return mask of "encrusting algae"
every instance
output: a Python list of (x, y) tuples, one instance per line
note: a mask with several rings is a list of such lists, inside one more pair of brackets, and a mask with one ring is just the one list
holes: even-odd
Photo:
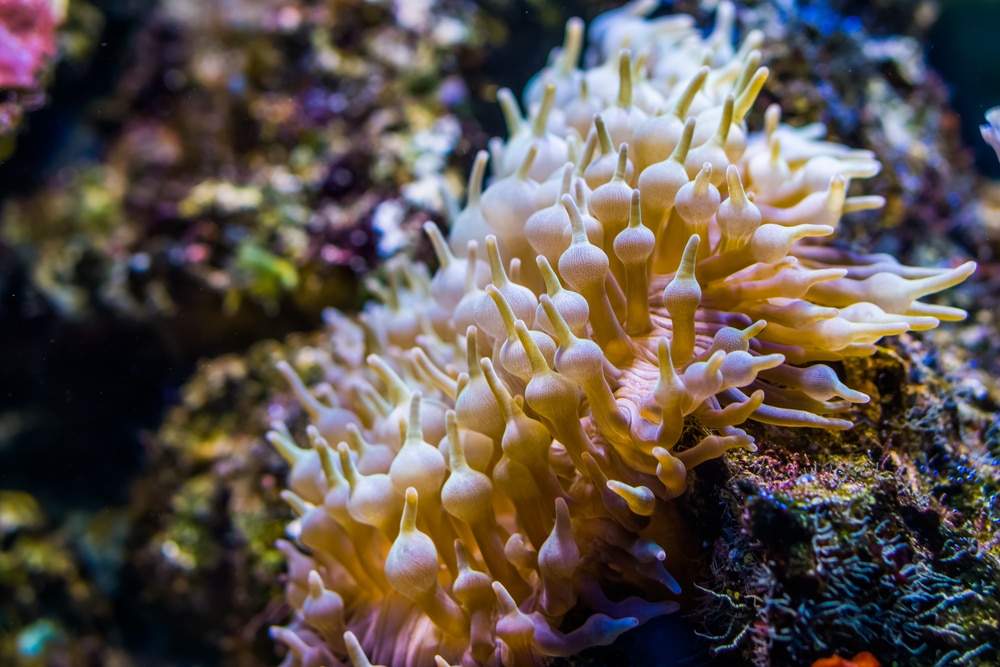
[[(284, 665), (531, 665), (603, 644), (655, 616), (677, 611), (680, 587), (664, 566), (670, 539), (669, 502), (687, 491), (689, 470), (734, 448), (754, 449), (754, 439), (739, 427), (749, 420), (786, 427), (849, 429), (851, 406), (870, 399), (842, 382), (831, 362), (874, 354), (879, 339), (964, 318), (964, 311), (919, 300), (963, 281), (976, 269), (972, 262), (950, 269), (908, 268), (887, 255), (858, 253), (829, 246), (843, 213), (881, 206), (881, 197), (846, 196), (851, 179), (872, 177), (880, 168), (871, 153), (823, 141), (821, 125), (794, 129), (781, 123), (777, 106), (767, 110), (763, 132), (749, 132), (744, 120), (769, 73), (760, 63), (762, 34), (751, 32), (735, 52), (730, 43), (735, 8), (722, 2), (714, 31), (703, 38), (686, 15), (644, 19), (656, 3), (639, 1), (599, 17), (590, 27), (592, 45), (604, 64), (579, 70), (584, 24), (570, 20), (563, 48), (525, 90), (526, 119), (509, 90), (499, 94), (511, 135), (477, 156), (465, 209), (454, 219), (448, 239), (432, 224), (425, 226), (441, 265), (432, 277), (423, 266), (402, 259), (388, 265), (388, 284), (372, 286), (378, 297), (358, 319), (328, 311), (332, 346), (324, 383), (310, 391), (286, 363), (278, 366), (312, 417), (308, 447), (300, 447), (280, 422), (268, 436), (291, 465), (285, 499), (297, 515), (280, 547), (288, 559), (287, 599), (296, 611), (290, 623), (271, 632), (289, 651)], [(482, 189), (487, 161), (493, 164), (494, 180)]]

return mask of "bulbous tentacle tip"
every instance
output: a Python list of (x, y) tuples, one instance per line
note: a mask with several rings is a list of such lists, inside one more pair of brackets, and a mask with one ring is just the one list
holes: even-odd
[(604, 118), (602, 114), (599, 113), (594, 115), (593, 120), (596, 131), (600, 149), (603, 156), (614, 152), (613, 144), (611, 140), (611, 136)]
[(640, 516), (652, 516), (655, 510), (656, 504), (655, 494), (647, 487), (643, 486), (634, 487), (616, 480), (608, 480), (607, 487), (625, 501), (631, 511)]
[(268, 634), (273, 640), (280, 641), (287, 645), (291, 643), (285, 641), (286, 638), (290, 639), (290, 635), (294, 634), (293, 632), (286, 628), (278, 626), (273, 626), (268, 629)]
[(603, 614), (595, 614), (588, 618), (583, 626), (563, 636), (560, 643), (563, 645), (560, 652), (555, 654), (573, 655), (588, 647), (610, 645), (623, 634), (639, 625), (639, 619), (632, 617), (615, 619)]
[(372, 665), (355, 634), (350, 631), (346, 631), (343, 637), (349, 659), (353, 667), (381, 667)]
[(418, 492), (414, 487), (408, 487), (404, 495), (405, 503), (400, 528), (401, 532), (411, 532), (416, 530), (416, 524), (418, 504)]
[(550, 82), (545, 85), (542, 102), (534, 119), (533, 128), (533, 136), (537, 138), (541, 138), (545, 136), (547, 129), (547, 124), (555, 101), (556, 91), (556, 85)]
[(525, 122), (514, 94), (509, 88), (504, 87), (497, 90), (497, 101), (503, 112), (507, 126), (508, 136), (514, 137)]
[(662, 447), (653, 447), (652, 454), (657, 462), (656, 475), (664, 487), (667, 499), (672, 499), (681, 496), (686, 490), (687, 484), (686, 480), (687, 469), (683, 462)]
[(523, 160), (516, 171), (516, 178), (521, 181), (526, 181), (532, 166), (540, 150), (539, 144), (535, 140), (529, 147)]
[(574, 16), (568, 19), (565, 26), (565, 34), (562, 51), (560, 55), (560, 70), (563, 75), (567, 75), (575, 69), (582, 49), (585, 24), (583, 20), (579, 17)]
[[(296, 662), (303, 667), (322, 667), (333, 663), (335, 659), (329, 650), (323, 644), (311, 645), (290, 628), (280, 627), (271, 627), (268, 632), (272, 639), (281, 643), (288, 647)], [(365, 663), (359, 663), (363, 667)]]

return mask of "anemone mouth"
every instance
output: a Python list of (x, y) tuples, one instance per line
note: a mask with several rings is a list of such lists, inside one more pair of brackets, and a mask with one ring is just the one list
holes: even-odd
[[(676, 611), (679, 586), (667, 569), (668, 503), (687, 491), (691, 469), (732, 449), (756, 450), (745, 422), (834, 430), (852, 427), (843, 414), (869, 398), (838, 378), (836, 361), (873, 354), (879, 339), (965, 317), (964, 311), (919, 301), (968, 278), (973, 262), (949, 269), (907, 268), (891, 257), (828, 248), (842, 214), (881, 206), (881, 198), (847, 195), (850, 180), (871, 177), (880, 169), (872, 154), (822, 140), (823, 128), (783, 126), (777, 105), (767, 109), (763, 131), (751, 132), (743, 121), (767, 78), (754, 32), (735, 51), (729, 42), (735, 11), (722, 2), (715, 31), (702, 39), (685, 19), (643, 19), (655, 3), (638, 2), (599, 18), (591, 35), (606, 64), (577, 70), (582, 25), (571, 20), (564, 52), (526, 90), (527, 119), (510, 90), (498, 94), (511, 135), (477, 156), (466, 203), (446, 238), (434, 225), (425, 226), (441, 265), (435, 275), (403, 257), (387, 266), (388, 282), (358, 320), (331, 312), (327, 402), (318, 399), (287, 364), (279, 367), (313, 419), (310, 449), (299, 448), (281, 425), (268, 437), (292, 466), (285, 498), (298, 516), (291, 531), (303, 552), (291, 555), (287, 597), (298, 613), (275, 637), (291, 649), (288, 665), (305, 667), (342, 660), (393, 664), (530, 665), (605, 643), (653, 616)], [(488, 160), (495, 168), (492, 183), (482, 188)]]

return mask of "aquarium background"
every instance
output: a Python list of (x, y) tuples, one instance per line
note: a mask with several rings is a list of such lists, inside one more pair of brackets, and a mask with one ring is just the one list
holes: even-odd
[[(262, 437), (276, 402), (293, 410), (273, 362), (319, 340), (324, 306), (356, 310), (387, 255), (402, 251), (434, 261), (419, 225), (447, 217), (439, 185), (460, 193), (476, 152), (506, 130), (494, 96), (501, 85), (519, 94), (530, 76), (542, 67), (571, 15), (589, 20), (618, 2), (526, 0), (430, 0), (404, 25), (390, 2), (226, 0), (0, 0), (0, 27), (23, 5), (52, 12), (53, 24), (27, 26), (44, 42), (31, 77), (0, 92), (0, 665), (271, 665), (281, 661), (266, 629), (288, 615), (280, 595), (284, 559), (273, 546), (290, 514), (278, 498), (285, 467)], [(908, 474), (942, 477), (920, 509), (879, 499), (884, 511), (898, 511), (907, 536), (947, 528), (965, 559), (963, 585), (940, 582), (935, 595), (983, 594), (949, 610), (945, 625), (966, 648), (925, 664), (995, 664), (996, 652), (963, 653), (997, 640), (996, 451), (1000, 448), (998, 292), (1000, 284), (1000, 164), (977, 130), (987, 109), (1000, 103), (1000, 2), (908, 0), (801, 2), (738, 2), (739, 11), (784, 25), (788, 39), (764, 49), (773, 73), (763, 97), (781, 100), (789, 123), (827, 122), (833, 139), (876, 151), (887, 167), (871, 188), (891, 199), (885, 215), (852, 217), (845, 236), (918, 265), (977, 259), (979, 273), (944, 298), (970, 312), (969, 321), (890, 345), (892, 362), (875, 369), (886, 404), (871, 430), (882, 443), (895, 441)], [(809, 664), (818, 654), (774, 653), (767, 661), (746, 650), (729, 620), (741, 615), (710, 596), (692, 596), (682, 612), (630, 632), (614, 645), (568, 661), (580, 665)], [(763, 484), (746, 494), (747, 516), (720, 515), (689, 548), (707, 553), (730, 540), (734, 549), (770, 549), (769, 530), (779, 530), (797, 499), (776, 500)], [(663, 2), (660, 12), (685, 11), (708, 27), (715, 2)], [(693, 576), (698, 585), (741, 585), (739, 568)], [(721, 464), (699, 472), (706, 487), (721, 488), (737, 474)], [(849, 657), (867, 646), (863, 629), (825, 652)], [(804, 624), (852, 635), (843, 616), (805, 619)], [(873, 82), (889, 91), (877, 125), (871, 124)], [(0, 61), (20, 57), (28, 41), (0, 40)], [(397, 208), (379, 208), (416, 181), (424, 188)], [(692, 517), (716, 500), (711, 494), (686, 501)], [(326, 58), (348, 63), (334, 76), (316, 64)], [(979, 449), (961, 449), (969, 428), (980, 435)], [(798, 457), (775, 457), (775, 465), (805, 465)], [(940, 399), (932, 411), (921, 403), (928, 394)], [(310, 23), (323, 9), (329, 25)]]

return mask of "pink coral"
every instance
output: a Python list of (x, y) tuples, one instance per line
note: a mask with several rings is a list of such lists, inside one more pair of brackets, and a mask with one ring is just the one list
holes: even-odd
[(38, 77), (46, 62), (56, 53), (56, 19), (49, 0), (0, 0), (0, 88), (30, 89), (38, 86)]

